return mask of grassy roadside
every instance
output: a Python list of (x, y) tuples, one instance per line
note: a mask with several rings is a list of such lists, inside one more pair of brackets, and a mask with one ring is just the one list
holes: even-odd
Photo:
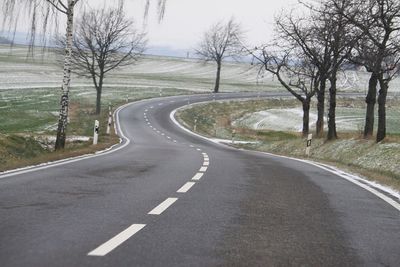
[[(21, 96), (15, 96), (15, 92), (11, 90), (9, 93), (18, 99), (11, 99), (4, 97), (0, 100), (0, 106), (6, 107), (0, 110), (0, 116), (2, 123), (0, 127), (0, 172), (33, 165), (96, 152), (107, 148), (119, 142), (119, 138), (112, 127), (110, 136), (106, 134), (108, 115), (108, 103), (115, 109), (126, 103), (126, 94), (112, 94), (108, 97), (104, 97), (102, 104), (102, 111), (100, 115), (95, 115), (95, 100), (91, 94), (78, 97), (76, 93), (72, 94), (69, 115), (70, 120), (67, 132), (67, 138), (72, 137), (67, 143), (64, 151), (54, 151), (54, 140), (56, 133), (56, 126), (58, 118), (55, 111), (58, 107), (56, 99), (56, 94), (46, 95), (47, 89), (41, 90), (40, 89), (25, 90)], [(159, 90), (139, 90), (125, 89), (129, 91), (129, 102), (160, 96)], [(93, 129), (95, 119), (100, 121), (100, 132), (98, 145), (92, 146)], [(189, 94), (189, 91), (172, 89), (163, 91), (163, 96)], [(36, 104), (42, 101), (43, 96), (47, 96), (41, 105)], [(23, 104), (19, 103), (23, 99)]]
[[(276, 154), (300, 158), (305, 158), (305, 146), (306, 142), (299, 133), (293, 132), (258, 130), (242, 127), (234, 126), (232, 122), (250, 113), (272, 108), (285, 107), (293, 107), (297, 103), (290, 99), (272, 99), (270, 100), (228, 101), (194, 105), (178, 111), (177, 118), (186, 127), (193, 130), (196, 120), (196, 132), (206, 136), (224, 139), (231, 139), (233, 131), (235, 135), (235, 140), (252, 141), (253, 143), (234, 145), (241, 148), (268, 152)], [(351, 173), (356, 173), (366, 178), (389, 186), (400, 191), (400, 134), (391, 134), (384, 142), (377, 144), (372, 140), (363, 140), (358, 132), (339, 133), (341, 139), (327, 143), (325, 139), (314, 139), (313, 141), (310, 159), (336, 166)], [(343, 99), (338, 102), (339, 106), (348, 106), (348, 100)]]

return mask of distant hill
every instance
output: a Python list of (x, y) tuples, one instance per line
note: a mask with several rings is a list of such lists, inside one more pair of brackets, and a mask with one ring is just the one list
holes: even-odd
[(8, 39), (4, 37), (0, 36), (0, 44), (12, 44), (11, 40)]

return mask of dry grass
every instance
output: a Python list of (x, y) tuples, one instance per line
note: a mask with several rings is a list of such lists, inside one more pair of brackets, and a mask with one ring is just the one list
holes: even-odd
[[(0, 137), (0, 155), (1, 159), (0, 164), (0, 171), (5, 171), (39, 164), (88, 154), (92, 154), (110, 147), (115, 144), (119, 143), (119, 138), (113, 131), (110, 136), (102, 135), (99, 140), (100, 140), (99, 145), (92, 145), (92, 141), (67, 143), (65, 149), (60, 151), (50, 151), (41, 147), (37, 142), (37, 141), (30, 137), (17, 136), (13, 135), (3, 136)], [(11, 141), (17, 137), (16, 142)], [(19, 150), (22, 153), (18, 153)]]

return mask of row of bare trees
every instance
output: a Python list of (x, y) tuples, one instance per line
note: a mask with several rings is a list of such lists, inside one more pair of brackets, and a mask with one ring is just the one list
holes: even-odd
[(243, 32), (239, 24), (232, 19), (227, 23), (220, 22), (212, 26), (204, 35), (197, 49), (197, 55), (208, 61), (214, 61), (217, 65), (216, 79), (214, 92), (218, 92), (222, 62), (225, 58), (234, 58), (243, 54), (244, 49), (258, 62), (263, 72), (268, 72), (275, 76), (284, 88), (303, 104), (303, 135), (307, 135), (309, 131), (309, 115), (312, 97), (317, 96), (317, 112), (316, 133), (319, 138), (325, 136), (324, 129), (325, 122), (324, 118), (326, 102), (328, 101), (327, 140), (338, 139), (336, 127), (336, 100), (338, 87), (337, 83), (340, 72), (345, 71), (349, 66), (358, 67), (363, 67), (370, 75), (368, 91), (366, 98), (366, 110), (364, 132), (364, 137), (368, 139), (373, 136), (376, 104), (378, 104), (378, 123), (376, 141), (380, 143), (386, 136), (386, 102), (390, 81), (399, 73), (400, 49), (400, 2), (396, 0), (322, 0), (305, 2), (299, 1), (306, 9), (306, 13), (297, 14), (293, 11), (284, 12), (275, 19), (275, 36), (274, 41), (250, 50), (243, 45)]
[(400, 68), (400, 2), (396, 0), (322, 0), (317, 4), (302, 3), (308, 10), (307, 14), (296, 15), (293, 11), (284, 13), (276, 18), (276, 34), (274, 42), (261, 46), (249, 51), (260, 64), (264, 70), (276, 76), (280, 83), (302, 103), (304, 112), (303, 121), (303, 135), (309, 134), (309, 112), (311, 99), (316, 93), (318, 116), (316, 126), (317, 136), (324, 137), (324, 119), (326, 95), (329, 95), (328, 126), (327, 140), (337, 139), (336, 122), (336, 105), (337, 83), (339, 72), (345, 71), (346, 66), (353, 65), (364, 67), (370, 74), (368, 93), (366, 97), (366, 109), (364, 137), (369, 139), (373, 136), (375, 112), (375, 104), (378, 103), (378, 123), (376, 141), (381, 142), (386, 137), (386, 100), (390, 82), (398, 73)]

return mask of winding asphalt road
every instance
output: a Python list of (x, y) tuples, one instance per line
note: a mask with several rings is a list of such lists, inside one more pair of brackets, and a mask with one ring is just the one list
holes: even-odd
[[(187, 97), (174, 97), (138, 102), (127, 106), (119, 112), (121, 130), (130, 141), (125, 140), (118, 151), (73, 162), (0, 176), (0, 266), (260, 266), (400, 266), (400, 213), (398, 200), (379, 192), (381, 197), (341, 177), (329, 170), (295, 160), (225, 147), (189, 134), (171, 122), (170, 112), (188, 103), (210, 100), (210, 96), (200, 95)], [(222, 94), (216, 98), (238, 98), (244, 95)]]

